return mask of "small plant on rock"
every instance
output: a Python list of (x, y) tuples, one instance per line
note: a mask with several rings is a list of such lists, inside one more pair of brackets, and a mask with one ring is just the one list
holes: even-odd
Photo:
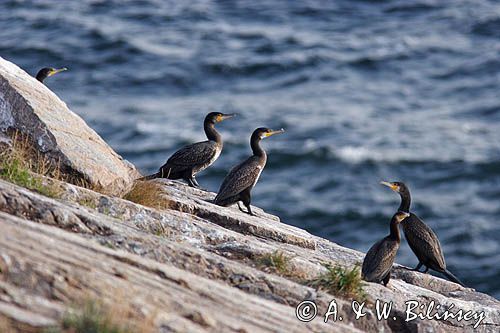
[(268, 270), (273, 271), (282, 275), (288, 275), (291, 273), (289, 267), (290, 257), (286, 256), (282, 251), (276, 250), (276, 251), (259, 256), (256, 261), (257, 265)]
[(363, 289), (364, 284), (361, 278), (359, 265), (356, 265), (351, 269), (338, 265), (333, 266), (328, 264), (324, 266), (328, 269), (325, 273), (321, 274), (316, 278), (306, 283), (310, 286), (320, 290), (324, 290), (335, 295), (360, 299), (364, 299), (366, 295)]
[(33, 151), (27, 139), (20, 139), (16, 134), (12, 141), (12, 147), (0, 153), (0, 178), (26, 188), (32, 190), (49, 197), (59, 197), (61, 189), (53, 183), (45, 182), (42, 176), (46, 176), (57, 179), (62, 178), (58, 168), (51, 167), (48, 159)]
[(119, 307), (108, 307), (96, 301), (89, 300), (79, 309), (75, 308), (65, 314), (61, 321), (60, 327), (55, 327), (48, 330), (44, 333), (127, 333), (142, 332), (146, 333), (153, 332), (154, 328), (152, 322), (148, 320), (142, 320), (140, 324), (136, 321), (131, 321), (131, 314), (128, 309)]

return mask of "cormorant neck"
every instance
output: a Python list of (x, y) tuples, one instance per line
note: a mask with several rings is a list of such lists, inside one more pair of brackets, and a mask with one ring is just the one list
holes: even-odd
[(407, 192), (402, 192), (404, 193), (400, 193), (401, 201), (401, 203), (398, 210), (400, 211), (409, 213), (411, 201), (411, 197), (409, 193)]
[(253, 136), (252, 135), (250, 144), (254, 155), (257, 156), (261, 157), (262, 156), (266, 156), (266, 154), (262, 147), (260, 145), (261, 138), (258, 136)]
[(215, 124), (214, 123), (209, 121), (205, 121), (204, 124), (204, 130), (206, 135), (209, 140), (214, 141), (220, 144), (221, 142), (222, 144), (222, 138), (215, 128)]
[(389, 237), (393, 240), (400, 242), (400, 233), (397, 221), (394, 220), (396, 219), (392, 219), (390, 225), (390, 233)]
[(44, 79), (47, 77), (46, 74), (45, 74), (41, 71), (37, 73), (36, 78), (38, 81), (43, 83)]

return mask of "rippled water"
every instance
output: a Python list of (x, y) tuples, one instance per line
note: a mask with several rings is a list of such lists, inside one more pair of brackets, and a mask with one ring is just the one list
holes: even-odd
[[(67, 66), (71, 70), (47, 80), (47, 84), (98, 131), (121, 154), (145, 172), (155, 171), (175, 149), (186, 143), (204, 139), (201, 122), (208, 111), (238, 112), (240, 117), (219, 125), (227, 144), (217, 164), (197, 177), (201, 185), (215, 191), (230, 166), (249, 154), (248, 137), (257, 126), (284, 127), (288, 132), (264, 142), (269, 154), (268, 165), (254, 191), (253, 203), (281, 216), (283, 220), (348, 247), (364, 251), (388, 232), (388, 221), (400, 202), (395, 194), (377, 184), (381, 180), (404, 180), (413, 192), (413, 211), (426, 221), (440, 237), (450, 270), (471, 286), (500, 297), (500, 225), (500, 98), (500, 5), (494, 1), (347, 1), (158, 1), (0, 1), (0, 54), (34, 74), (42, 66)], [(413, 267), (417, 261), (404, 241), (396, 261)]]

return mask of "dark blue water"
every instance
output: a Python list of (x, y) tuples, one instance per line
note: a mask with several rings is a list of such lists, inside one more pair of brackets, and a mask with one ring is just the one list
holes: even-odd
[[(414, 200), (413, 209), (440, 237), (449, 268), (470, 286), (500, 297), (500, 122), (500, 3), (493, 1), (406, 1), (188, 1), (11, 1), (0, 1), (0, 54), (34, 74), (42, 66), (67, 66), (70, 70), (47, 80), (47, 84), (124, 156), (145, 172), (154, 172), (174, 150), (186, 143), (203, 140), (202, 121), (208, 111), (238, 112), (240, 117), (219, 125), (226, 142), (225, 151), (214, 166), (198, 176), (199, 183), (215, 192), (230, 166), (249, 154), (248, 138), (254, 127), (286, 127), (287, 134), (270, 138), (265, 144), (270, 154), (267, 167), (254, 191), (253, 203), (281, 216), (285, 221), (348, 247), (364, 251), (388, 232), (388, 221), (400, 202), (395, 193), (377, 184), (381, 180), (404, 180), (411, 188)], [(404, 242), (397, 257), (400, 263), (412, 266), (418, 262)]]

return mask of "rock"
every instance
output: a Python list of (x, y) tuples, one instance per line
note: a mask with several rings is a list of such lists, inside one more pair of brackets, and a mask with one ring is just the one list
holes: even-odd
[(178, 182), (165, 179), (156, 179), (152, 181), (163, 185), (161, 196), (170, 202), (171, 208), (194, 215), (240, 233), (271, 239), (285, 243), (292, 244), (307, 248), (315, 249), (316, 245), (313, 236), (301, 229), (285, 224), (281, 223), (278, 217), (268, 214), (258, 207), (252, 207), (252, 211), (258, 216), (254, 217), (242, 212), (234, 206), (231, 208), (221, 207), (211, 203), (215, 197), (216, 194), (185, 186), (185, 185)]
[(54, 166), (60, 166), (64, 173), (78, 180), (88, 182), (91, 187), (106, 193), (116, 195), (122, 194), (129, 189), (133, 180), (139, 177), (137, 170), (111, 149), (94, 130), (88, 127), (86, 123), (77, 115), (70, 110), (52, 91), (15, 65), (0, 57), (0, 130), (4, 135), (0, 135), (0, 144), (6, 142), (4, 137), (6, 133), (11, 136), (15, 133), (19, 133), (24, 137), (28, 137), (36, 149), (50, 160)]
[[(57, 291), (57, 300), (50, 303), (52, 308), (71, 303), (82, 295), (73, 288), (94, 290), (96, 297), (113, 302), (121, 302), (106, 288), (122, 280), (119, 285), (127, 290), (126, 297), (138, 298), (145, 288), (156, 280), (155, 276), (172, 281), (154, 288), (159, 298), (169, 297), (190, 302), (188, 307), (156, 300), (141, 299), (141, 308), (146, 308), (148, 313), (156, 313), (157, 326), (176, 331), (208, 331), (219, 332), (244, 330), (250, 332), (285, 331), (380, 331), (451, 332), (471, 329), (471, 323), (462, 321), (418, 320), (406, 323), (404, 309), (406, 300), (416, 300), (426, 305), (432, 300), (444, 306), (454, 305), (464, 311), (484, 311), (485, 317), (477, 332), (496, 332), (500, 326), (500, 302), (486, 295), (430, 275), (409, 271), (398, 265), (388, 288), (378, 284), (369, 283), (365, 289), (368, 295), (367, 316), (357, 321), (353, 316), (350, 300), (310, 288), (301, 282), (303, 275), (314, 276), (324, 271), (323, 262), (350, 266), (362, 260), (362, 253), (342, 247), (323, 239), (304, 233), (316, 245), (316, 249), (279, 241), (285, 236), (268, 238), (265, 228), (270, 227), (275, 232), (287, 234), (291, 228), (260, 210), (261, 220), (247, 216), (232, 208), (221, 210), (200, 198), (212, 198), (211, 193), (197, 193), (191, 188), (175, 182), (168, 182), (164, 184), (174, 196), (163, 193), (169, 201), (181, 200), (195, 209), (190, 212), (182, 212), (171, 209), (160, 211), (64, 183), (62, 201), (48, 198), (0, 180), (0, 212), (0, 221), (12, 221), (17, 229), (2, 226), (4, 241), (0, 241), (0, 259), (0, 268), (3, 273), (0, 277), (0, 302), (3, 288), (20, 288), (15, 282), (21, 276), (23, 281), (33, 281), (23, 286), (22, 292), (30, 296), (14, 304), (21, 309), (40, 315), (29, 303), (31, 297), (54, 298), (50, 294)], [(335, 299), (345, 318), (343, 322), (324, 324), (319, 317), (309, 324), (300, 323), (294, 316), (294, 306), (306, 299), (315, 301), (320, 314), (325, 312), (330, 301)], [(282, 276), (267, 270), (258, 268), (252, 258), (279, 250), (291, 258), (292, 276)], [(217, 221), (217, 214), (228, 216), (242, 223), (261, 223), (262, 233), (254, 234), (243, 232), (231, 224), (221, 225), (191, 213), (205, 209), (214, 209), (210, 217)], [(396, 321), (377, 321), (373, 305), (377, 299), (394, 303)], [(24, 246), (32, 252), (49, 254), (46, 258), (38, 256), (27, 266), (13, 263), (24, 260), (27, 255), (11, 242), (17, 236), (23, 237)], [(80, 276), (82, 267), (90, 267), (100, 278), (89, 285), (90, 275)], [(46, 268), (43, 274), (32, 268), (19, 272), (17, 267), (32, 267), (35, 263)], [(46, 320), (54, 320), (60, 312), (43, 311)], [(54, 281), (71, 281), (72, 288), (68, 288), (64, 282), (54, 289)], [(40, 236), (41, 241), (30, 240), (32, 232)], [(54, 262), (64, 262), (64, 268), (53, 268)], [(257, 315), (249, 322), (243, 319), (250, 313)], [(179, 272), (174, 278), (168, 274), (174, 267)], [(267, 311), (280, 315), (267, 318), (263, 313)], [(199, 296), (185, 298), (196, 289)], [(141, 283), (136, 282), (135, 274), (141, 274)], [(44, 242), (45, 237), (51, 238), (50, 245)], [(77, 254), (88, 258), (75, 260)], [(269, 226), (269, 221), (275, 221), (276, 225)], [(261, 322), (271, 320), (270, 326)], [(221, 321), (232, 323), (226, 327)], [(78, 248), (72, 248), (77, 239)], [(2, 249), (14, 249), (8, 253)], [(60, 217), (63, 210), (66, 218)]]
[[(54, 291), (75, 302), (86, 293), (90, 296), (106, 299), (113, 303), (140, 302), (148, 313), (153, 313), (158, 330), (172, 332), (234, 332), (240, 330), (251, 332), (299, 332), (305, 329), (312, 332), (323, 332), (323, 326), (320, 322), (303, 324), (297, 320), (291, 308), (179, 269), (169, 264), (163, 264), (122, 251), (115, 251), (99, 245), (80, 236), (52, 227), (33, 223), (1, 212), (2, 232), (0, 236), (0, 257), (9, 258), (7, 272), (1, 274), (0, 295), (0, 314), (35, 328), (42, 328), (54, 321), (50, 309), (56, 309), (61, 296), (57, 296)], [(32, 298), (14, 300), (20, 309), (14, 312), (14, 301), (6, 298), (5, 294), (27, 293), (33, 291)], [(340, 323), (331, 327), (333, 332), (360, 332), (354, 328)], [(53, 277), (60, 281), (58, 285), (40, 293), (32, 289), (34, 285), (54, 285)], [(30, 300), (42, 294), (46, 299), (46, 303), (32, 304)], [(117, 270), (125, 273), (126, 278), (116, 274)]]

